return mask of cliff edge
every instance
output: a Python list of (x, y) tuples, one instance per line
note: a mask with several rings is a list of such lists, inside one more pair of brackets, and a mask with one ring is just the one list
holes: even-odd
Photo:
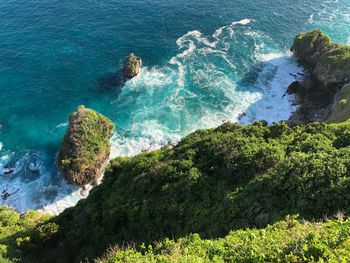
[(350, 47), (348, 46), (333, 43), (331, 39), (319, 29), (316, 29), (311, 31), (299, 34), (295, 38), (291, 50), (301, 65), (305, 67), (309, 72), (309, 76), (305, 79), (297, 93), (298, 99), (301, 103), (301, 107), (296, 114), (292, 118), (292, 122), (299, 123), (305, 123), (315, 121), (326, 121), (339, 122), (344, 121), (350, 118), (350, 111), (348, 111), (346, 106), (349, 92), (343, 91), (348, 89), (350, 81)]

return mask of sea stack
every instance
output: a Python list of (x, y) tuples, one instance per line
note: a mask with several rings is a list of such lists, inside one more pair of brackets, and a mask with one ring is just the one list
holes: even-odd
[(135, 55), (136, 54), (132, 53), (125, 59), (123, 69), (123, 74), (124, 78), (129, 79), (133, 78), (139, 74), (141, 69), (142, 63), (142, 61), (140, 57), (135, 56)]
[(79, 106), (76, 112), (72, 113), (69, 118), (69, 125), (58, 154), (58, 165), (64, 177), (71, 184), (83, 186), (89, 183), (95, 184), (100, 177), (101, 177), (108, 160), (110, 152), (110, 139), (114, 129), (114, 125), (109, 119), (93, 110), (86, 108), (83, 106)]

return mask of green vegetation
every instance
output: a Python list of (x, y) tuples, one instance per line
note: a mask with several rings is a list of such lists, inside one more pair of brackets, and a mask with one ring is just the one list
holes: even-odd
[[(300, 34), (295, 38), (292, 50), (300, 63), (310, 71), (310, 75), (304, 83), (304, 87), (305, 93), (300, 95), (304, 98), (302, 105), (302, 109), (298, 111), (308, 113), (309, 110), (315, 116), (314, 108), (320, 113), (322, 119), (329, 122), (340, 122), (350, 119), (350, 111), (347, 104), (350, 99), (349, 89), (348, 85), (350, 82), (350, 47), (334, 43), (321, 30), (317, 29), (312, 31)], [(316, 116), (314, 118), (320, 118), (320, 116)], [(321, 115), (326, 112), (323, 117)]]
[(336, 122), (336, 123), (345, 121), (349, 119), (350, 119), (350, 104), (349, 106), (350, 98), (350, 85), (345, 85), (337, 94), (335, 97), (334, 108), (332, 112), (327, 121), (328, 122)]
[[(350, 219), (343, 219), (350, 211), (350, 124), (349, 117), (350, 85), (344, 85), (350, 80), (350, 48), (332, 43), (330, 39), (318, 29), (297, 35), (292, 49), (300, 61), (310, 69), (312, 75), (331, 96), (336, 93), (335, 105), (328, 122), (346, 122), (335, 124), (317, 123), (293, 127), (280, 123), (269, 126), (262, 122), (246, 126), (227, 123), (215, 129), (200, 130), (186, 137), (174, 148), (168, 147), (131, 158), (117, 158), (113, 160), (107, 170), (102, 184), (94, 188), (87, 199), (80, 201), (77, 206), (66, 210), (60, 215), (52, 218), (39, 212), (29, 211), (21, 215), (7, 207), (0, 207), (0, 262), (76, 262), (101, 256), (111, 246), (116, 246), (102, 259), (97, 261), (102, 263), (117, 262), (350, 262)], [(71, 183), (83, 185), (98, 180), (110, 151), (109, 139), (115, 127), (110, 120), (94, 111), (81, 106), (70, 116), (69, 127), (58, 155), (58, 163), (64, 175)], [(138, 73), (141, 60), (132, 54), (125, 63), (124, 75), (132, 77)], [(322, 98), (318, 89), (314, 89), (315, 96)], [(326, 220), (335, 216), (339, 219)]]
[(329, 65), (332, 69), (336, 70), (337, 69), (350, 70), (350, 47), (341, 45), (336, 45), (334, 43), (332, 48), (328, 53), (327, 51), (326, 55), (321, 58), (320, 63)]
[(75, 113), (71, 114), (69, 122), (69, 126), (61, 147), (58, 157), (58, 163), (63, 173), (70, 182), (76, 184), (85, 184), (90, 182), (97, 178), (104, 161), (108, 158), (110, 151), (110, 140), (114, 127), (113, 123), (107, 118), (93, 110), (80, 106)]
[(289, 217), (284, 220), (262, 229), (250, 229), (233, 231), (224, 238), (209, 240), (201, 239), (198, 234), (194, 234), (176, 241), (167, 239), (153, 245), (147, 246), (143, 245), (136, 247), (131, 247), (120, 249), (118, 247), (112, 248), (104, 258), (96, 261), (99, 263), (114, 263), (121, 262), (126, 263), (181, 262), (185, 263), (190, 262), (260, 262), (341, 262), (345, 263), (350, 261), (350, 220), (332, 220), (325, 223), (319, 223), (301, 222), (292, 217)]
[[(227, 123), (215, 129), (200, 130), (187, 136), (175, 147), (165, 147), (157, 151), (141, 154), (132, 158), (115, 158), (110, 164), (101, 185), (95, 187), (87, 198), (53, 218), (38, 212), (29, 211), (21, 215), (7, 207), (0, 207), (0, 262), (77, 262), (101, 257), (109, 247), (114, 246), (99, 262), (103, 263), (118, 262), (350, 262), (350, 219), (344, 219), (350, 212), (350, 124), (349, 117), (350, 85), (344, 85), (349, 79), (350, 48), (332, 43), (329, 37), (317, 30), (297, 35), (292, 49), (303, 64), (309, 66), (313, 77), (325, 88), (331, 91), (325, 95), (336, 94), (335, 108), (328, 120), (330, 122), (345, 122), (334, 124), (317, 123), (292, 127), (283, 122), (267, 126), (263, 121), (246, 126)], [(81, 105), (70, 117), (68, 129), (58, 156), (59, 166), (68, 180), (76, 184), (84, 184), (95, 180), (100, 175), (110, 150), (109, 140), (114, 127), (109, 119)], [(126, 68), (136, 69), (134, 62), (126, 62)]]
[[(305, 66), (313, 68), (316, 66), (320, 69), (320, 68), (327, 67), (333, 71), (341, 70), (350, 71), (350, 47), (348, 46), (337, 44), (332, 42), (329, 36), (325, 35), (320, 29), (316, 29), (311, 31), (299, 34), (295, 37), (294, 42), (292, 49), (298, 58)], [(336, 71), (332, 73), (337, 74)]]
[[(340, 211), (347, 215), (350, 211), (350, 135), (350, 122), (330, 125), (317, 123), (292, 128), (283, 123), (270, 126), (258, 122), (252, 125), (244, 126), (228, 123), (216, 129), (198, 131), (188, 136), (172, 149), (167, 147), (160, 150), (130, 158), (118, 158), (113, 161), (107, 170), (102, 184), (94, 188), (87, 199), (80, 201), (76, 207), (65, 210), (61, 215), (47, 222), (59, 228), (49, 227), (55, 233), (54, 237), (41, 240), (43, 249), (37, 249), (37, 242), (33, 246), (30, 239), (26, 247), (33, 247), (25, 255), (38, 257), (45, 262), (77, 262), (84, 258), (95, 258), (102, 255), (111, 244), (121, 245), (135, 243), (151, 244), (156, 240), (162, 240), (167, 237), (176, 239), (195, 233), (206, 239), (222, 238), (232, 230), (257, 227), (262, 228), (284, 219), (288, 215), (299, 214), (302, 220), (322, 220), (327, 216), (331, 217)], [(250, 234), (257, 230), (247, 230), (246, 242), (250, 242)], [(288, 255), (270, 251), (271, 256)]]
[(319, 29), (316, 29), (311, 31), (298, 34), (294, 39), (294, 43), (292, 49), (297, 56), (299, 60), (308, 66), (314, 67), (320, 58), (323, 52), (324, 52), (330, 47), (332, 43), (330, 38), (326, 35)]
[(0, 207), (0, 262), (7, 262), (16, 261), (25, 256), (28, 249), (37, 249), (42, 246), (42, 242), (51, 237), (58, 232), (58, 227), (55, 223), (43, 224), (49, 220), (50, 216), (36, 211), (28, 211), (24, 214), (20, 215), (11, 208), (7, 207)]

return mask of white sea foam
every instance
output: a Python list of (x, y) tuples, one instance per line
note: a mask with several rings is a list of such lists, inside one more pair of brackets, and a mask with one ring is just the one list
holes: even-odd
[(86, 196), (79, 188), (69, 185), (64, 181), (63, 177), (54, 170), (47, 170), (47, 157), (43, 152), (25, 152), (18, 158), (11, 153), (0, 156), (0, 205), (14, 206), (18, 212), (23, 212), (29, 209), (35, 209), (44, 211), (53, 214), (57, 214), (61, 212), (66, 208), (74, 205), (82, 198)]
[[(125, 86), (116, 104), (123, 105), (127, 108), (126, 112), (130, 112), (131, 108), (126, 106), (133, 104), (133, 116), (126, 131), (116, 133), (113, 138), (112, 156), (132, 156), (144, 151), (155, 150), (169, 143), (174, 144), (187, 134), (200, 128), (206, 128), (215, 127), (227, 121), (238, 121), (246, 123), (259, 119), (264, 119), (270, 122), (288, 119), (295, 107), (291, 105), (292, 96), (285, 95), (288, 85), (295, 80), (297, 75), (301, 78), (302, 71), (288, 53), (268, 48), (275, 42), (261, 32), (244, 27), (252, 22), (248, 18), (220, 28), (210, 36), (206, 36), (197, 30), (191, 31), (179, 38), (176, 42), (180, 52), (169, 60), (169, 64), (177, 66), (176, 70), (166, 65), (157, 69), (158, 73), (151, 79), (146, 76), (150, 74), (150, 69), (145, 68), (134, 84)], [(245, 52), (245, 46), (249, 46), (253, 42), (252, 55), (246, 54), (262, 66), (255, 83), (245, 86), (240, 85), (241, 77), (237, 72), (237, 68), (244, 66), (249, 70), (251, 66), (245, 61), (236, 61), (235, 52)], [(135, 89), (136, 84), (143, 93), (139, 94), (137, 99), (130, 97), (130, 91)], [(160, 76), (169, 76), (166, 82), (159, 82)], [(160, 90), (167, 94), (160, 99)], [(153, 90), (152, 99), (148, 90)], [(154, 92), (154, 86), (159, 88)], [(243, 27), (236, 28), (239, 24)]]
[(237, 25), (238, 24), (243, 25), (247, 25), (251, 23), (251, 19), (243, 19), (237, 22), (233, 22), (232, 25)]
[[(301, 79), (301, 70), (287, 52), (283, 52), (274, 46), (274, 41), (261, 32), (250, 29), (250, 19), (244, 19), (220, 28), (211, 35), (207, 36), (196, 30), (187, 33), (177, 40), (178, 52), (166, 65), (149, 68), (144, 66), (138, 76), (126, 82), (119, 97), (111, 104), (127, 123), (117, 124), (118, 129), (112, 139), (111, 159), (117, 156), (133, 156), (142, 152), (154, 150), (169, 144), (173, 145), (186, 135), (198, 129), (215, 127), (227, 121), (251, 122), (262, 118), (270, 122), (287, 119), (295, 108), (291, 104), (292, 96), (284, 96), (288, 85), (295, 80), (298, 75)], [(67, 184), (55, 168), (47, 169), (46, 156), (41, 153), (32, 152), (23, 154), (14, 164), (12, 173), (7, 177), (3, 174), (6, 169), (5, 165), (15, 158), (12, 154), (1, 152), (0, 160), (0, 191), (10, 194), (5, 200), (1, 199), (0, 204), (14, 205), (20, 212), (29, 209), (39, 209), (56, 215), (66, 208), (74, 205), (82, 198), (87, 196), (91, 186), (87, 186), (85, 190)], [(65, 127), (67, 123), (57, 124), (56, 129)], [(256, 75), (256, 80), (248, 74)]]
[(69, 126), (68, 125), (68, 123), (66, 122), (62, 123), (61, 123), (56, 126), (56, 128), (61, 128)]
[(234, 36), (233, 35), (233, 31), (232, 27), (236, 25), (247, 25), (251, 23), (251, 19), (246, 19), (246, 18), (239, 21), (232, 22), (229, 26), (225, 26), (218, 29), (214, 32), (213, 37), (216, 38), (217, 38), (223, 33), (224, 29), (229, 29), (230, 33), (230, 37)]
[(294, 96), (286, 94), (287, 87), (294, 81), (303, 79), (303, 70), (292, 58), (290, 53), (269, 53), (257, 55), (257, 59), (266, 65), (260, 73), (258, 79), (255, 85), (262, 91), (263, 95), (261, 100), (251, 106), (245, 117), (241, 121), (245, 123), (248, 123), (258, 119), (265, 120), (270, 123), (271, 123), (277, 120), (287, 120), (290, 116), (292, 112), (296, 110), (296, 107), (292, 103)]
[(314, 13), (309, 16), (307, 23), (311, 28), (317, 27), (323, 29), (326, 33), (330, 34), (333, 40), (346, 44), (350, 33), (350, 6), (347, 0), (336, 0), (332, 1), (325, 1), (319, 5), (320, 11)]

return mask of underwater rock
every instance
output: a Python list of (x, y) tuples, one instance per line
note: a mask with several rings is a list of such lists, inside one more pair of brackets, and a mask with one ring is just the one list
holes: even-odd
[(88, 109), (83, 106), (79, 106), (76, 112), (70, 115), (69, 121), (69, 125), (58, 154), (58, 165), (63, 175), (69, 183), (76, 185), (84, 185), (90, 183), (95, 183), (101, 176), (109, 158), (110, 150), (110, 140), (114, 127), (113, 123), (107, 118), (91, 109)]
[(124, 62), (123, 70), (123, 74), (124, 78), (126, 78), (130, 79), (138, 75), (141, 69), (142, 64), (142, 60), (133, 53), (131, 53), (126, 59)]

